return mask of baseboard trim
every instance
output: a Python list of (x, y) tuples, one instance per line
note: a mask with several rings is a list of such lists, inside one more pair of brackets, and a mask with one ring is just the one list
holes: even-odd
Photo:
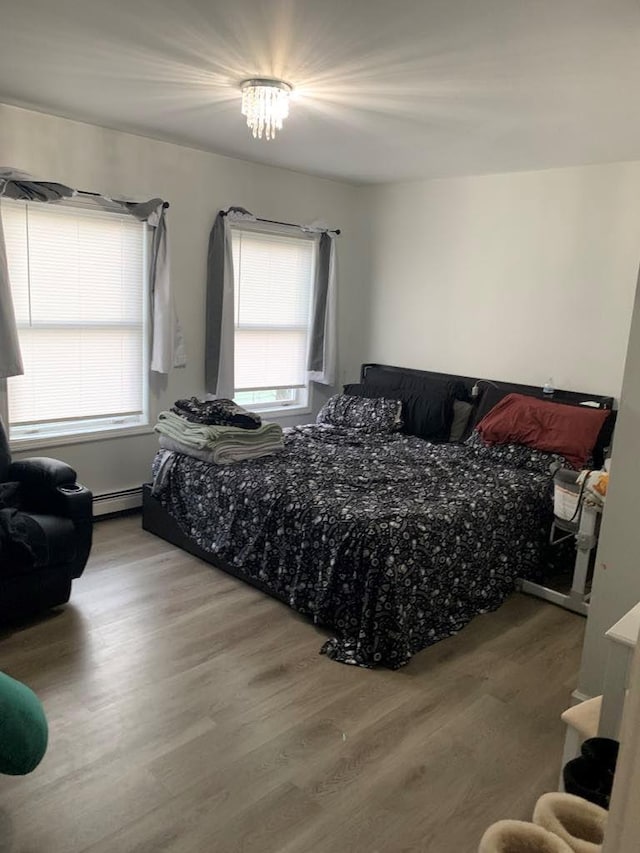
[(142, 507), (142, 488), (138, 487), (130, 489), (93, 496), (93, 511), (94, 517), (112, 514)]

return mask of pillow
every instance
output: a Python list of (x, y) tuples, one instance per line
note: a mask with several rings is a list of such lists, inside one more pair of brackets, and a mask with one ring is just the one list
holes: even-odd
[(537, 450), (523, 445), (509, 444), (488, 446), (484, 443), (478, 432), (474, 431), (470, 437), (465, 441), (465, 445), (474, 455), (478, 459), (486, 462), (493, 466), (500, 465), (511, 468), (525, 470), (543, 474), (551, 474), (566, 464), (564, 458), (559, 455)]
[(402, 427), (401, 410), (402, 403), (398, 400), (360, 398), (344, 394), (332, 396), (324, 405), (317, 415), (316, 422), (360, 430), (373, 433), (385, 433), (397, 431)]
[(449, 442), (461, 442), (464, 436), (468, 426), (470, 418), (474, 408), (472, 404), (461, 400), (454, 400), (453, 405), (453, 417), (450, 431), (448, 439)]
[(583, 467), (593, 450), (602, 427), (609, 414), (608, 410), (601, 410), (550, 402), (519, 394), (508, 394), (481, 420), (476, 429), (486, 444), (518, 444), (561, 455), (572, 465), (577, 468)]
[(401, 400), (402, 406), (403, 433), (434, 442), (443, 442), (448, 440), (453, 416), (453, 401), (444, 385), (434, 386), (427, 392), (420, 393), (400, 388), (392, 389), (385, 385), (369, 384), (351, 384), (343, 386), (345, 394), (363, 398), (379, 398)]
[(371, 367), (365, 373), (363, 381), (365, 387), (374, 386), (397, 389), (402, 389), (416, 393), (428, 394), (430, 390), (445, 388), (451, 398), (471, 402), (470, 392), (464, 381), (445, 376), (437, 376), (425, 374), (414, 374), (403, 371), (392, 370), (384, 367)]
[[(520, 393), (512, 388), (499, 386), (491, 382), (484, 381), (480, 386), (480, 396), (476, 404), (476, 410), (471, 419), (471, 428), (477, 426), (486, 415), (503, 399), (510, 393)], [(599, 410), (608, 412), (593, 449), (593, 466), (599, 468), (603, 466), (606, 449), (611, 445), (616, 419), (616, 412), (611, 410)], [(556, 401), (546, 401), (556, 405)], [(531, 395), (536, 399), (540, 399), (539, 396)]]

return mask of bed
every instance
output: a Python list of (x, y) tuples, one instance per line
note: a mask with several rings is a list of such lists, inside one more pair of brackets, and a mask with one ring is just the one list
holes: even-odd
[[(375, 433), (323, 423), (286, 430), (284, 451), (275, 456), (219, 467), (176, 453), (163, 487), (156, 496), (145, 486), (142, 526), (280, 599), (333, 634), (321, 650), (334, 660), (361, 666), (402, 667), (416, 652), (461, 630), (474, 616), (497, 608), (514, 589), (518, 578), (537, 580), (552, 515), (550, 455), (524, 448), (487, 447), (480, 442), (433, 443), (406, 433)], [(585, 395), (599, 405), (610, 406), (611, 399)], [(404, 371), (400, 377), (429, 376), (428, 372)], [(511, 384), (501, 390), (524, 389)], [(498, 383), (486, 383), (495, 391)]]

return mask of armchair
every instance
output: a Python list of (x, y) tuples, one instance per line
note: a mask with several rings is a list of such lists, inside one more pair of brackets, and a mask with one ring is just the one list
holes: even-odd
[(90, 552), (92, 539), (92, 493), (76, 481), (76, 472), (64, 462), (44, 457), (40, 457), (12, 462), (6, 434), (0, 420), (0, 623), (9, 622), (67, 602), (70, 596), (72, 580), (82, 574)]

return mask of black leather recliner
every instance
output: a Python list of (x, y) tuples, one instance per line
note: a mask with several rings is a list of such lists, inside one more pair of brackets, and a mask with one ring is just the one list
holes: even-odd
[(6, 435), (0, 420), (0, 623), (6, 624), (67, 602), (70, 596), (72, 580), (82, 574), (90, 552), (92, 539), (92, 493), (76, 481), (76, 472), (67, 464), (51, 458), (41, 457), (12, 462)]

